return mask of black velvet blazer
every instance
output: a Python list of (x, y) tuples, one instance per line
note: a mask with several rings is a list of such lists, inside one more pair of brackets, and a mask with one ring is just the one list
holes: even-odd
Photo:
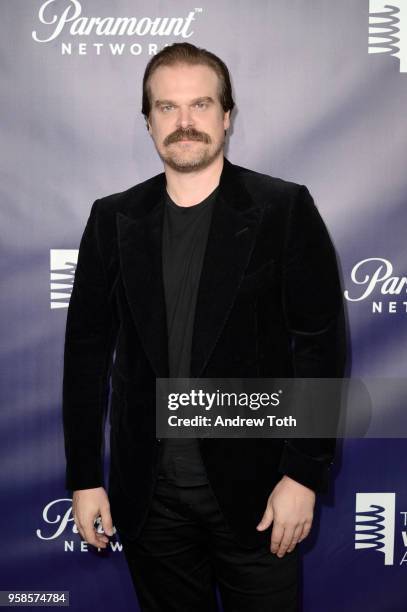
[[(155, 432), (155, 378), (168, 376), (167, 333), (161, 262), (161, 242), (165, 186), (164, 172), (123, 192), (95, 200), (80, 243), (78, 261), (67, 316), (64, 355), (63, 390), (63, 419), (66, 459), (66, 488), (72, 490), (104, 486), (103, 455), (106, 414), (110, 425), (110, 464), (108, 492), (114, 525), (131, 539), (137, 536), (145, 519), (154, 487), (160, 443)], [(345, 364), (345, 337), (342, 293), (334, 247), (307, 187), (236, 166), (224, 158), (218, 198), (215, 203), (199, 286), (192, 342), (191, 377), (343, 377)], [(269, 537), (269, 529), (259, 533), (255, 528), (264, 512), (269, 494), (284, 473), (320, 493), (328, 490), (329, 470), (335, 455), (336, 439), (224, 439), (202, 438), (199, 443), (211, 486), (230, 526), (243, 544), (255, 545)]]

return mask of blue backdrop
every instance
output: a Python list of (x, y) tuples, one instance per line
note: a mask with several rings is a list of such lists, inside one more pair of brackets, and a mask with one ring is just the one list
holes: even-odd
[[(307, 185), (330, 231), (341, 263), (351, 346), (351, 376), (405, 378), (407, 362), (406, 221), (407, 3), (403, 0), (387, 3), (377, 0), (259, 0), (255, 3), (203, 0), (198, 6), (186, 0), (1, 0), (0, 59), (3, 120), (1, 124), (2, 158), (1, 205), (2, 293), (0, 476), (2, 543), (0, 555), (0, 590), (70, 590), (71, 610), (135, 611), (134, 592), (119, 541), (113, 540), (110, 550), (98, 552), (83, 542), (74, 528), (69, 495), (64, 488), (64, 458), (61, 410), (63, 344), (67, 309), (79, 241), (94, 199), (121, 190), (163, 170), (141, 116), (141, 80), (148, 58), (165, 44), (185, 40), (216, 52), (230, 67), (237, 106), (226, 155), (234, 163)], [(353, 439), (340, 442), (331, 494), (319, 497), (312, 533), (301, 545), (303, 557), (303, 599), (305, 612), (407, 612), (407, 508), (405, 431), (396, 439)], [(372, 521), (377, 530), (365, 536), (366, 521)], [(123, 17), (135, 18), (132, 22), (116, 21)], [(399, 397), (400, 409), (407, 398)]]

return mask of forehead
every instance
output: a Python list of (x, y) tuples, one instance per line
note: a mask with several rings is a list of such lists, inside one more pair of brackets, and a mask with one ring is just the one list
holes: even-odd
[(195, 65), (183, 64), (177, 64), (170, 66), (160, 66), (154, 71), (149, 80), (151, 96), (153, 104), (156, 99), (172, 99), (170, 100), (195, 98), (201, 96), (212, 96), (215, 100), (218, 96), (219, 80), (217, 73), (210, 67), (202, 64)]

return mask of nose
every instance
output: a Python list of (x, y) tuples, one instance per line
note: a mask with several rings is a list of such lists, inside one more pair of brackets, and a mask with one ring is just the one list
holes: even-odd
[(177, 119), (177, 127), (182, 127), (180, 128), (185, 129), (193, 125), (193, 117), (191, 111), (191, 109), (187, 106), (180, 106)]

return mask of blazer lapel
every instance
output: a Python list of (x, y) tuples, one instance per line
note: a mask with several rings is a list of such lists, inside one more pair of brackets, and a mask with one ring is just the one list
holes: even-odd
[(141, 196), (131, 202), (131, 208), (124, 214), (118, 211), (116, 218), (119, 256), (123, 283), (131, 313), (142, 345), (157, 377), (168, 377), (168, 339), (164, 290), (162, 275), (161, 250), (165, 186), (165, 174), (163, 173), (153, 178)]
[(261, 209), (256, 207), (244, 186), (241, 182), (236, 168), (225, 157), (217, 200), (214, 206), (198, 291), (191, 351), (191, 378), (198, 378), (202, 373), (213, 351), (233, 305), (239, 285), (249, 261), (255, 242), (256, 233), (260, 218)]
[[(199, 377), (205, 368), (232, 307), (240, 281), (250, 258), (262, 209), (254, 204), (240, 180), (235, 166), (224, 158), (217, 201), (214, 206), (205, 254), (199, 283), (191, 348), (191, 378)], [(162, 268), (162, 236), (165, 188), (165, 174), (161, 173), (149, 181), (143, 193), (125, 214), (118, 211), (116, 216), (120, 262), (124, 286), (132, 315), (143, 346), (157, 377), (168, 377), (168, 336)]]

